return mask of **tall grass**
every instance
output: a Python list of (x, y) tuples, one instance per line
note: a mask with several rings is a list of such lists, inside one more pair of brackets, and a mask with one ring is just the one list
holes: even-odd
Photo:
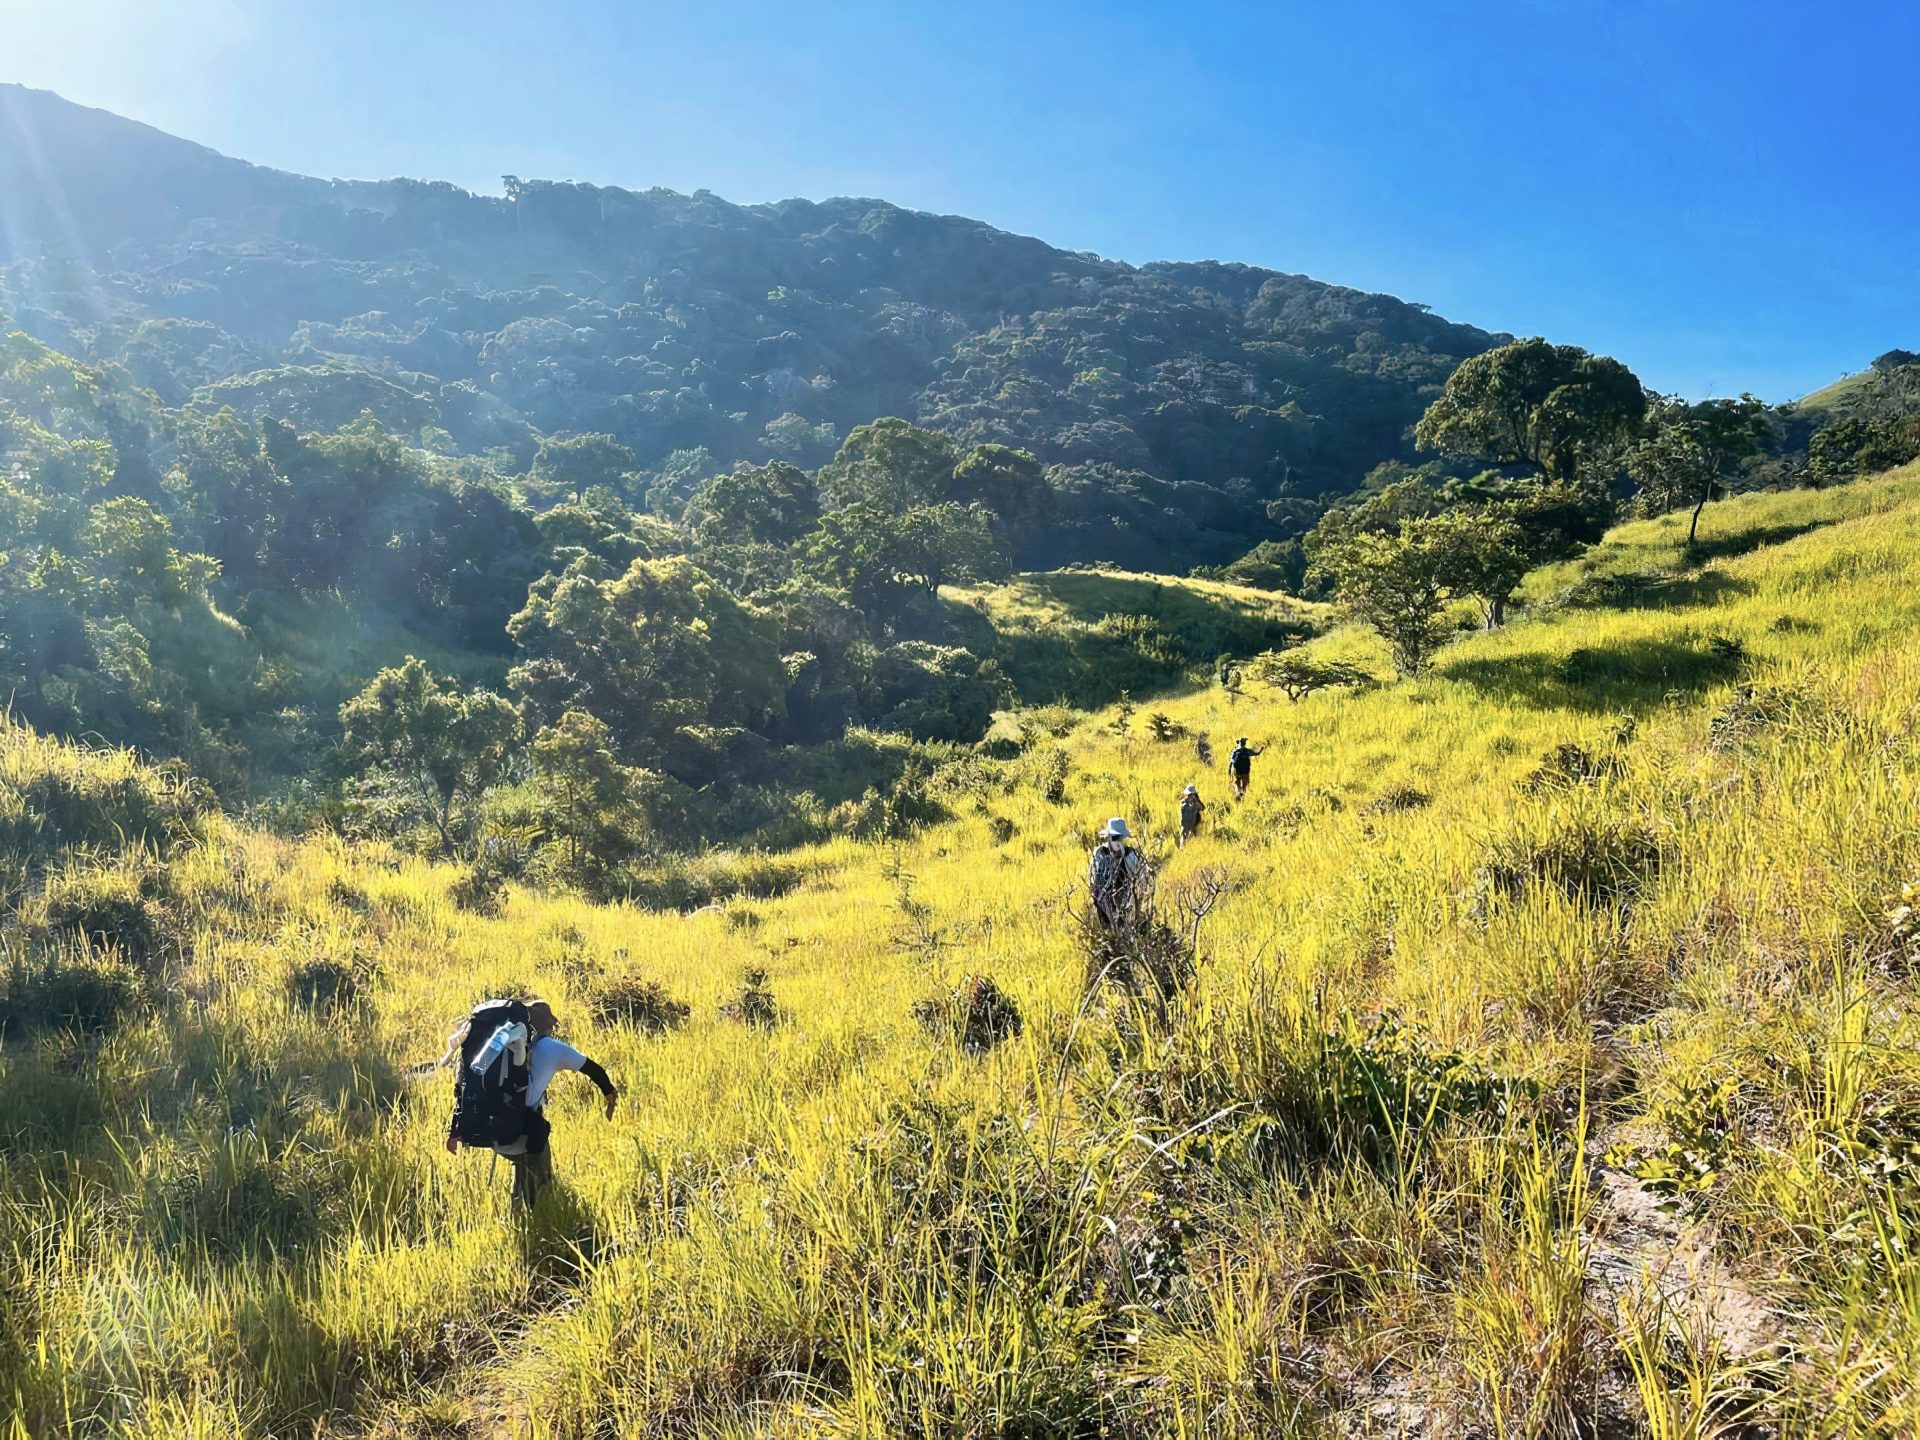
[[(26, 974), (125, 970), (142, 988), (81, 1025), (37, 1009), (0, 1047), (0, 1401), (16, 1435), (1128, 1435), (1507, 1434), (1897, 1434), (1919, 1423), (1920, 1269), (1913, 1260), (1920, 1083), (1912, 955), (1886, 912), (1920, 868), (1920, 473), (1832, 492), (1743, 497), (1708, 512), (1716, 555), (1692, 569), (1673, 521), (1628, 525), (1584, 560), (1529, 580), (1530, 612), (1504, 631), (1461, 639), (1424, 680), (1302, 700), (1196, 686), (1161, 707), (1221, 756), (1240, 733), (1268, 746), (1244, 802), (1196, 765), (1192, 743), (1113, 733), (1111, 711), (1085, 714), (1057, 744), (1067, 766), (1014, 764), (907, 836), (806, 846), (707, 909), (606, 904), (509, 885), (497, 915), (456, 903), (457, 874), (380, 846), (288, 841), (189, 817), (164, 780), (128, 761), (0, 733), (0, 803), (55, 782), (74, 808), (16, 854), (24, 907), (0, 936)], [(444, 1152), (449, 1084), (430, 1070), (452, 1020), (486, 995), (538, 991), (623, 1089), (613, 1123), (564, 1075), (553, 1092), (558, 1187), (522, 1217), (486, 1158)], [(1229, 885), (1202, 927), (1192, 983), (1151, 1004), (1091, 975), (1072, 914), (1093, 828), (1121, 812), (1144, 834), (1165, 897), (1212, 869)], [(137, 901), (167, 943), (142, 956), (47, 918), (47, 888)], [(915, 1005), (984, 975), (1024, 1022), (973, 1048), (915, 1020)], [(1702, 1327), (1709, 1291), (1752, 1295), (1761, 1314), (1733, 1343)], [(1674, 1208), (1665, 1230), (1618, 1210), (1619, 1186), (1648, 1183)], [(1212, 807), (1200, 839), (1174, 849), (1179, 789), (1191, 779)], [(1707, 1178), (1677, 1192), (1657, 1189), (1667, 1145), (1699, 1154)], [(1702, 1247), (1715, 1285), (1672, 1283), (1678, 1236)], [(736, 1003), (753, 969), (780, 1023), (748, 1025)], [(1596, 1245), (1640, 1272), (1658, 1291), (1602, 1285)], [(1379, 660), (1368, 637), (1342, 629), (1310, 643), (1332, 656)]]

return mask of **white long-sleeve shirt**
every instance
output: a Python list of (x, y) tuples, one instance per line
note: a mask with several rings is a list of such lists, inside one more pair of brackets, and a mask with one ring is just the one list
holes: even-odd
[(529, 1049), (527, 1103), (529, 1109), (540, 1108), (553, 1075), (565, 1070), (580, 1071), (586, 1063), (587, 1057), (570, 1045), (550, 1035), (538, 1038)]

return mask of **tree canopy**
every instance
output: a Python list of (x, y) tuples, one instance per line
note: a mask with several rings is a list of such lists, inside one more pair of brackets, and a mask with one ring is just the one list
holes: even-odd
[(1581, 468), (1610, 455), (1635, 434), (1648, 406), (1643, 387), (1629, 370), (1611, 357), (1595, 356), (1574, 345), (1554, 345), (1536, 337), (1504, 345), (1469, 358), (1456, 369), (1418, 424), (1415, 435), (1420, 446), (1497, 465), (1529, 467), (1553, 481), (1581, 479)]

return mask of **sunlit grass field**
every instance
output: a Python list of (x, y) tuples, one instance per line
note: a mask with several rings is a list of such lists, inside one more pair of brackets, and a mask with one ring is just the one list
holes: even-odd
[(1206, 580), (1098, 569), (1024, 573), (1006, 584), (946, 588), (947, 614), (957, 622), (972, 610), (991, 635), (983, 637), (982, 650), (994, 654), (1022, 697), (1035, 704), (1063, 700), (1085, 706), (1110, 703), (1126, 692), (1139, 699), (1200, 680), (1222, 654), (1245, 655), (1288, 644), (1327, 626), (1331, 607), (1247, 587)]
[[(455, 902), (459, 872), (382, 848), (281, 840), (234, 825), (174, 778), (10, 730), (0, 733), (0, 852), (9, 899), (0, 1012), (0, 1404), (15, 1436), (800, 1436), (1895, 1435), (1920, 1430), (1920, 1072), (1913, 969), (1920, 937), (1896, 909), (1920, 865), (1920, 469), (1837, 490), (1741, 497), (1706, 512), (1703, 559), (1682, 554), (1685, 516), (1624, 526), (1587, 557), (1531, 576), (1519, 619), (1447, 647), (1430, 677), (1391, 684), (1381, 649), (1351, 629), (1309, 643), (1372, 668), (1377, 685), (1302, 699), (1199, 685), (1155, 702), (1187, 735), (1158, 743), (1108, 710), (941, 769), (931, 787), (951, 817), (887, 844), (843, 840), (769, 859), (749, 892), (682, 915), (510, 889), (496, 915)], [(554, 1083), (557, 1186), (529, 1218), (509, 1211), (504, 1166), (444, 1149), (451, 1080), (428, 1067), (470, 1004), (499, 993), (542, 993), (623, 1091), (612, 1123), (577, 1076)], [(1197, 952), (1189, 984), (1128, 989), (1090, 960), (1076, 917), (1092, 832), (1124, 814), (1158, 863), (1156, 913)], [(1007, 994), (1023, 1024), (990, 1046), (915, 1011), (982, 975)], [(1265, 747), (1246, 801), (1231, 803), (1220, 764), (1239, 734)], [(1210, 806), (1200, 838), (1176, 849), (1178, 792), (1192, 781)], [(728, 1012), (754, 970), (779, 1009), (770, 1027)], [(638, 981), (688, 1005), (685, 1023), (653, 1029)]]

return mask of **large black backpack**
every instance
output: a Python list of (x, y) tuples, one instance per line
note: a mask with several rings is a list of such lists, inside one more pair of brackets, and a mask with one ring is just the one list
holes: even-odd
[[(510, 1146), (525, 1136), (529, 1071), (528, 1058), (533, 1040), (527, 1004), (517, 1000), (487, 1000), (472, 1010), (461, 1044), (455, 1084), (454, 1134), (464, 1145), (486, 1147)], [(474, 1068), (503, 1026), (519, 1025), (524, 1040), (520, 1046), (503, 1045), (479, 1071)]]

